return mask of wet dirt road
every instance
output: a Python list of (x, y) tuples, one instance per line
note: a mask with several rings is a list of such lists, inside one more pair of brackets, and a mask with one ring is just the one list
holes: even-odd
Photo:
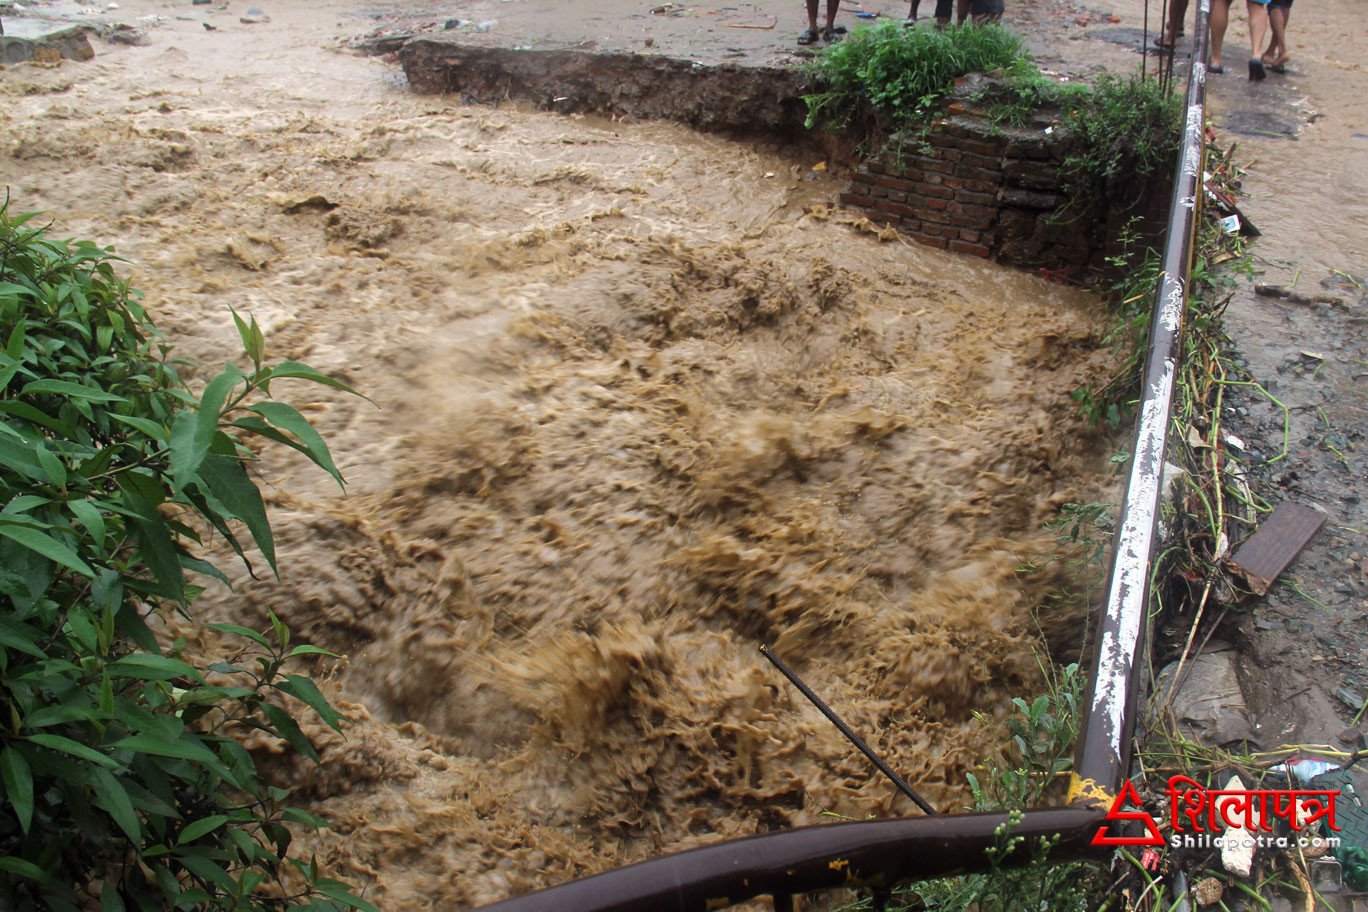
[[(970, 714), (999, 718), (1013, 697), (1039, 693), (1033, 612), (1058, 576), (1017, 572), (1054, 546), (1040, 525), (1064, 502), (1114, 498), (1110, 445), (1081, 426), (1068, 391), (1106, 374), (1105, 315), (1088, 295), (977, 261), (884, 239), (820, 205), (843, 186), (803, 162), (663, 124), (629, 125), (412, 97), (391, 66), (330, 48), (333, 34), (362, 32), (369, 21), (341, 3), (292, 4), (253, 26), (220, 14), (213, 32), (157, 3), (129, 0), (118, 15), (147, 29), (146, 47), (101, 46), (94, 62), (0, 72), (0, 176), (19, 210), (49, 210), (60, 235), (98, 238), (126, 257), (162, 328), (186, 356), (210, 365), (238, 350), (228, 306), (261, 320), (272, 357), (301, 359), (356, 386), (380, 406), (308, 387), (287, 391), (327, 437), (351, 487), (345, 499), (304, 466), (273, 453), (264, 464), (283, 575), (266, 583), (233, 569), (237, 595), (215, 590), (198, 604), (204, 614), (260, 625), (273, 609), (303, 638), (351, 656), (330, 685), (354, 722), (343, 741), (315, 726), (324, 765), (270, 763), (303, 805), (335, 823), (305, 846), (384, 909), (464, 908), (690, 844), (786, 826), (910, 809), (758, 656), (768, 641), (938, 807), (963, 807), (965, 778), (998, 734)], [(1044, 616), (1059, 651), (1068, 652), (1076, 618)]]

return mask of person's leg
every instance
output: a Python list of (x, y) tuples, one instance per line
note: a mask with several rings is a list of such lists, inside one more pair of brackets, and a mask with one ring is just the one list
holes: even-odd
[(1189, 0), (1172, 0), (1168, 10), (1168, 20), (1165, 24), (1160, 45), (1162, 47), (1172, 47), (1176, 41), (1176, 37), (1180, 33), (1187, 11)]
[(953, 14), (954, 4), (954, 0), (937, 0), (934, 14), (938, 29), (942, 29), (949, 25)]
[(963, 26), (968, 16), (969, 6), (969, 0), (956, 0), (956, 23)]
[(826, 41), (836, 41), (840, 40), (840, 36), (836, 32), (836, 28), (835, 23), (840, 4), (840, 0), (827, 0), (826, 9), (826, 21), (823, 36)]
[(1247, 0), (1251, 46), (1251, 56), (1249, 62), (1250, 79), (1259, 80), (1266, 78), (1265, 68), (1261, 58), (1261, 50), (1268, 31), (1269, 22), (1268, 17), (1267, 1)]
[(819, 5), (819, 0), (806, 0), (806, 4), (808, 16), (808, 30), (801, 35), (798, 39), (799, 45), (809, 45), (814, 43), (818, 38), (818, 25), (817, 20)]
[(916, 21), (918, 18), (918, 13), (920, 2), (920, 0), (911, 0), (910, 9), (908, 16), (908, 21)]
[(1282, 67), (1290, 57), (1290, 52), (1286, 43), (1286, 29), (1290, 11), (1290, 5), (1282, 5), (1274, 6), (1270, 4), (1268, 12), (1270, 30), (1272, 34), (1268, 47), (1262, 56), (1266, 64), (1275, 67)]
[(1228, 23), (1230, 0), (1212, 0), (1209, 17), (1210, 37), (1210, 51), (1209, 68), (1219, 73), (1222, 69), (1222, 57), (1223, 41)]

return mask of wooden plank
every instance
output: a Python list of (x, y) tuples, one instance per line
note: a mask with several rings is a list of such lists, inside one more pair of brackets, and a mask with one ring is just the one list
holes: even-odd
[(1273, 513), (1237, 551), (1231, 561), (1234, 568), (1243, 574), (1256, 594), (1265, 595), (1272, 584), (1325, 522), (1325, 515), (1309, 507), (1289, 501), (1285, 501), (1277, 506)]

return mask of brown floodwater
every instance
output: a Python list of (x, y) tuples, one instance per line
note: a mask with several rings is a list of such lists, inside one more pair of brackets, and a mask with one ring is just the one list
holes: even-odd
[[(1062, 503), (1115, 496), (1107, 441), (1087, 431), (1068, 392), (1107, 375), (1106, 316), (1095, 298), (1021, 273), (903, 243), (822, 205), (843, 186), (805, 161), (676, 127), (463, 106), (456, 99), (412, 97), (387, 64), (323, 48), (334, 31), (360, 30), (340, 4), (298, 4), (274, 13), (271, 29), (163, 19), (147, 47), (102, 47), (93, 63), (0, 72), (0, 175), (18, 209), (51, 212), (57, 233), (114, 244), (176, 348), (207, 367), (236, 355), (230, 305), (262, 322), (271, 357), (301, 359), (354, 385), (376, 404), (303, 384), (276, 386), (320, 427), (350, 484), (345, 497), (306, 464), (271, 451), (262, 462), (282, 568), (279, 580), (254, 580), (232, 567), (237, 591), (211, 590), (197, 606), (202, 615), (261, 625), (271, 609), (302, 638), (350, 656), (327, 685), (353, 721), (343, 739), (312, 725), (324, 762), (272, 765), (333, 828), (304, 844), (386, 910), (468, 907), (673, 849), (776, 828), (912, 810), (759, 656), (768, 642), (939, 808), (965, 806), (964, 776), (988, 754), (1012, 697), (1039, 693), (1037, 606), (1057, 577), (1018, 570), (1049, 555), (1054, 538), (1040, 528)], [(1043, 617), (1066, 652), (1079, 620)], [(129, 0), (125, 17), (166, 12), (151, 0)]]

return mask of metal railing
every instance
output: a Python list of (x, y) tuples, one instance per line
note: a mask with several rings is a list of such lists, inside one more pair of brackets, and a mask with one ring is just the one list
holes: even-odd
[(1128, 774), (1141, 652), (1146, 637), (1151, 561), (1159, 513), (1164, 457), (1202, 185), (1207, 34), (1210, 0), (1201, 0), (1196, 18), (1183, 130), (1149, 342), (1130, 476), (1122, 507), (1106, 608), (1093, 646), (1091, 682), (1066, 807), (1028, 810), (1013, 820), (1003, 813), (944, 815), (811, 826), (733, 840), (652, 859), (487, 906), (487, 912), (701, 912), (766, 895), (772, 896), (776, 910), (791, 910), (793, 894), (843, 887), (872, 888), (879, 907), (894, 883), (986, 869), (1002, 827), (1023, 838), (1012, 853), (991, 860), (997, 866), (1031, 860), (1029, 845), (1039, 838), (1055, 840), (1051, 861), (1109, 852), (1092, 844), (1111, 824), (1105, 817)]

